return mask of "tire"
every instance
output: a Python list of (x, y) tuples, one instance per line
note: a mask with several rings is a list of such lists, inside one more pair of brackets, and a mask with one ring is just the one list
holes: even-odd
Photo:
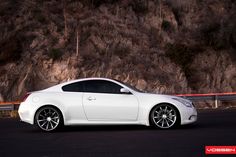
[(161, 104), (156, 106), (152, 109), (152, 110), (150, 114), (150, 124), (155, 127), (161, 129), (169, 129), (175, 127), (179, 124), (179, 120), (180, 118), (178, 110), (172, 105), (168, 104)]
[(63, 120), (61, 112), (56, 108), (51, 106), (46, 106), (41, 108), (40, 108), (37, 112), (35, 116), (35, 123), (39, 129), (43, 130), (44, 131), (49, 132), (53, 131), (58, 130), (59, 127), (63, 124)]

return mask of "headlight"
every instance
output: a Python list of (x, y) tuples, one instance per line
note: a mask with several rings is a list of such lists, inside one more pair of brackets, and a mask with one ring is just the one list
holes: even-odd
[(180, 102), (181, 103), (187, 107), (193, 107), (192, 103), (190, 101), (180, 98), (171, 98), (173, 99)]

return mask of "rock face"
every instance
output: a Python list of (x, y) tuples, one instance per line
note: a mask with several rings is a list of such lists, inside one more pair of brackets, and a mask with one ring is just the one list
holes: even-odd
[(35, 0), (29, 0), (15, 1), (3, 0), (0, 5), (0, 101), (18, 100), (28, 91), (39, 90), (69, 80), (86, 77), (106, 77), (118, 79), (129, 83), (139, 88), (150, 92), (171, 94), (186, 93), (231, 92), (236, 90), (236, 18), (236, 1), (214, 0), (205, 1), (191, 0), (170, 0), (166, 1), (138, 0), (101, 0), (61, 1), (49, 0), (42, 3)]
[(236, 91), (236, 69), (235, 62), (232, 61), (231, 58), (227, 52), (222, 52), (218, 53), (214, 51), (207, 51), (202, 54), (198, 56), (196, 56), (192, 65), (192, 68), (197, 70), (193, 76), (198, 78), (198, 81), (196, 81), (196, 87), (194, 88), (198, 88), (199, 92), (204, 93), (208, 93), (212, 91), (229, 92)]

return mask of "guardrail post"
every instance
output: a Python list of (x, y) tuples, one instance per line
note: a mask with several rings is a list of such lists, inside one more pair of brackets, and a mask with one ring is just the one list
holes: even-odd
[(219, 96), (215, 95), (215, 108), (218, 108), (218, 97)]

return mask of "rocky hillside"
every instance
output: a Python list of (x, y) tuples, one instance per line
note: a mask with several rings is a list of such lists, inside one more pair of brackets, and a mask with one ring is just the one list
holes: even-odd
[(45, 1), (29, 0), (1, 0), (0, 7), (0, 101), (17, 100), (28, 91), (39, 90), (68, 80), (86, 77), (106, 77), (118, 79), (132, 84), (141, 89), (157, 93), (192, 93), (227, 92), (236, 91), (236, 2), (232, 0), (118, 0), (49, 0)]

